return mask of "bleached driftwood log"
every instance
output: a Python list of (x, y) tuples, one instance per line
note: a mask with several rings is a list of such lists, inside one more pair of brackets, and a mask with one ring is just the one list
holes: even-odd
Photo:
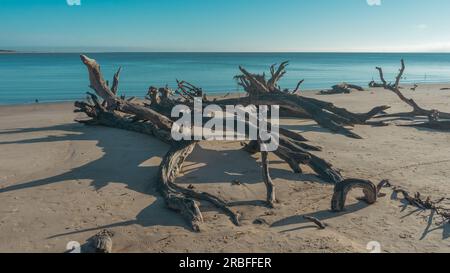
[[(188, 222), (194, 231), (199, 231), (203, 218), (197, 200), (207, 201), (226, 213), (236, 225), (239, 225), (239, 215), (228, 207), (227, 202), (216, 196), (177, 185), (175, 181), (181, 170), (183, 163), (196, 146), (197, 141), (174, 141), (171, 136), (171, 130), (174, 122), (169, 114), (172, 107), (181, 103), (187, 106), (192, 107), (194, 97), (202, 97), (205, 104), (209, 103), (208, 98), (203, 94), (202, 90), (189, 83), (182, 81), (178, 81), (177, 98), (171, 97), (172, 92), (167, 88), (150, 88), (148, 95), (150, 103), (142, 104), (133, 100), (118, 96), (119, 71), (114, 75), (113, 84), (111, 89), (101, 73), (99, 63), (81, 54), (81, 59), (88, 69), (89, 74), (90, 86), (96, 94), (88, 93), (89, 97), (88, 102), (76, 102), (77, 112), (84, 112), (92, 119), (79, 121), (89, 125), (100, 125), (128, 130), (151, 135), (171, 145), (169, 152), (163, 157), (158, 173), (157, 186), (168, 207), (179, 212)], [(277, 68), (271, 67), (271, 77), (267, 82), (263, 76), (248, 73), (244, 68), (240, 68), (243, 75), (236, 77), (244, 87), (249, 96), (243, 100), (228, 99), (213, 102), (218, 105), (239, 104), (272, 105), (279, 105), (293, 113), (302, 114), (316, 121), (319, 125), (350, 137), (361, 138), (343, 125), (367, 124), (367, 121), (389, 107), (385, 106), (376, 107), (367, 113), (356, 114), (322, 101), (299, 96), (282, 90), (277, 83), (285, 73), (286, 62)], [(289, 164), (294, 172), (301, 172), (300, 164), (308, 164), (320, 177), (326, 181), (340, 185), (344, 179), (338, 170), (334, 169), (330, 163), (309, 152), (322, 149), (306, 143), (306, 139), (297, 133), (281, 128), (279, 148), (274, 153)], [(274, 184), (271, 178), (267, 152), (261, 152), (263, 177), (267, 190), (267, 204), (273, 206), (276, 201)], [(246, 149), (257, 153), (260, 145), (256, 140), (246, 144)], [(346, 195), (342, 195), (340, 203), (344, 205)]]

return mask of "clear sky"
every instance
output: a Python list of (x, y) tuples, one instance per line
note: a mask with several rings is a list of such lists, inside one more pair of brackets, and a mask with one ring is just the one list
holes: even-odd
[(295, 51), (429, 51), (450, 52), (450, 0), (444, 0), (178, 0), (81, 0), (81, 6), (71, 6), (66, 3), (77, 0), (0, 0), (0, 49), (67, 51), (89, 50), (110, 51), (214, 51), (275, 52)]

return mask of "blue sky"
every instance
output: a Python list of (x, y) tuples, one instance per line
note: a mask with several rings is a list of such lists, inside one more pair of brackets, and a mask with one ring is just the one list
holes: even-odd
[[(450, 52), (450, 1), (444, 0), (261, 0), (81, 0), (81, 6), (69, 6), (66, 0), (0, 0), (0, 49), (59, 51), (95, 50), (102, 51), (253, 51), (261, 52), (312, 51), (425, 51)], [(369, 5), (368, 2), (380, 2), (380, 5)]]

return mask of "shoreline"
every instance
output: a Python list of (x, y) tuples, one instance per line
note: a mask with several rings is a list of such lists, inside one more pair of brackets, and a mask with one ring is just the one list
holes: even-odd
[[(72, 104), (78, 100), (67, 100), (49, 101), (43, 100), (45, 101), (33, 102), (4, 103), (0, 102), (0, 108), (4, 107), (25, 106), (39, 105)], [(450, 91), (450, 82), (439, 82), (435, 83), (418, 83), (420, 92), (432, 90), (437, 92), (446, 91), (448, 90), (441, 90), (441, 88), (448, 88)], [(221, 99), (226, 95), (228, 96), (224, 98), (235, 98), (241, 95), (245, 95), (245, 92), (229, 91), (231, 92), (217, 92), (209, 94), (207, 92), (206, 94), (209, 98), (216, 99)], [(307, 96), (318, 96), (322, 98), (337, 96), (348, 96), (352, 94), (338, 94), (324, 95), (316, 94), (320, 91), (325, 89), (309, 89), (307, 90), (302, 90), (300, 94)], [(356, 93), (375, 92), (378, 90), (383, 90), (383, 88), (371, 88), (367, 86), (362, 86), (366, 91), (352, 91), (352, 93)], [(400, 86), (404, 89), (408, 89), (414, 86), (413, 84), (403, 84)], [(144, 97), (137, 97), (138, 100), (144, 100)], [(81, 97), (79, 100), (83, 100)]]

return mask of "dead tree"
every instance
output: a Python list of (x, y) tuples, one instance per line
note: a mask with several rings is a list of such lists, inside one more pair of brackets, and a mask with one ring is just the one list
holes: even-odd
[[(84, 112), (92, 119), (78, 121), (90, 125), (100, 125), (133, 131), (153, 136), (170, 145), (170, 150), (163, 158), (158, 172), (157, 187), (169, 208), (179, 212), (188, 222), (194, 231), (199, 231), (203, 218), (197, 201), (201, 200), (209, 202), (228, 215), (235, 224), (239, 226), (239, 214), (230, 209), (227, 202), (216, 196), (177, 185), (175, 181), (178, 176), (186, 159), (192, 152), (198, 141), (173, 141), (171, 132), (174, 122), (169, 113), (173, 105), (182, 103), (191, 108), (194, 97), (202, 97), (204, 102), (209, 102), (202, 90), (189, 83), (182, 81), (178, 81), (177, 98), (172, 97), (171, 91), (167, 88), (150, 88), (148, 95), (150, 103), (143, 104), (117, 95), (118, 91), (119, 71), (115, 74), (111, 90), (101, 74), (99, 63), (81, 54), (81, 59), (88, 69), (89, 74), (90, 86), (96, 94), (89, 93), (87, 101), (75, 102), (76, 112)], [(271, 67), (271, 77), (267, 82), (263, 77), (251, 74), (241, 67), (243, 75), (237, 77), (246, 90), (249, 96), (243, 100), (228, 99), (213, 102), (219, 105), (238, 104), (272, 105), (277, 104), (296, 113), (303, 113), (317, 122), (322, 126), (351, 137), (361, 138), (349, 130), (343, 125), (364, 124), (388, 106), (377, 107), (365, 114), (356, 114), (323, 101), (302, 97), (281, 90), (277, 83), (284, 74), (287, 63), (284, 63), (277, 68)], [(324, 180), (346, 188), (348, 183), (341, 184), (344, 180), (339, 171), (333, 168), (331, 164), (311, 153), (322, 148), (305, 143), (307, 140), (299, 134), (285, 129), (280, 129), (279, 146), (274, 153), (283, 160), (287, 162), (294, 172), (301, 172), (300, 164), (307, 164)], [(267, 204), (273, 206), (276, 201), (275, 188), (270, 175), (268, 152), (261, 152), (262, 162), (262, 174), (267, 190)], [(253, 152), (259, 152), (260, 141), (252, 141), (246, 145), (246, 150)], [(340, 203), (344, 205), (346, 196), (342, 195)], [(342, 205), (338, 208), (344, 209)]]
[(259, 105), (280, 105), (281, 109), (296, 114), (302, 118), (306, 117), (315, 121), (321, 126), (337, 133), (353, 138), (360, 139), (361, 137), (345, 126), (352, 126), (356, 124), (369, 124), (368, 121), (385, 110), (391, 108), (388, 106), (378, 106), (366, 113), (353, 113), (343, 108), (340, 108), (330, 103), (285, 92), (278, 85), (279, 80), (284, 76), (288, 62), (284, 62), (276, 69), (274, 65), (270, 68), (271, 77), (267, 80), (264, 74), (252, 74), (242, 67), (238, 67), (243, 74), (234, 77), (249, 95), (246, 99), (233, 99), (223, 101), (230, 104), (241, 103), (245, 103)]
[(428, 118), (428, 122), (424, 122), (409, 124), (405, 126), (424, 127), (433, 129), (444, 130), (450, 130), (450, 113), (442, 112), (438, 110), (434, 109), (429, 110), (421, 107), (412, 99), (405, 96), (400, 90), (400, 82), (403, 76), (405, 69), (405, 63), (403, 59), (401, 61), (401, 67), (395, 79), (395, 83), (388, 83), (385, 79), (383, 71), (381, 67), (376, 67), (379, 73), (383, 88), (392, 92), (397, 95), (400, 99), (412, 108), (411, 112), (396, 113), (392, 114), (380, 115), (379, 118), (398, 117), (412, 117), (410, 118), (424, 117)]
[(327, 90), (323, 90), (319, 92), (319, 95), (324, 95), (343, 94), (349, 94), (353, 91), (351, 90), (364, 91), (366, 90), (362, 87), (354, 84), (349, 84), (344, 82), (340, 84), (332, 86), (332, 88)]
[(450, 208), (439, 205), (446, 198), (442, 198), (436, 201), (432, 201), (430, 196), (424, 200), (419, 192), (415, 193), (414, 196), (411, 196), (408, 191), (399, 187), (394, 187), (393, 192), (397, 194), (402, 194), (404, 199), (407, 203), (409, 205), (416, 207), (421, 210), (429, 210), (433, 211), (436, 215), (441, 217), (442, 223), (450, 223)]

